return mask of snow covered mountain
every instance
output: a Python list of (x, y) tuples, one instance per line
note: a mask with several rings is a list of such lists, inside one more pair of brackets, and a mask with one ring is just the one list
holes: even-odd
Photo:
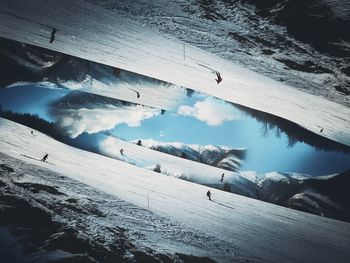
[(350, 222), (350, 205), (348, 201), (350, 197), (347, 187), (350, 179), (350, 169), (339, 174), (311, 177), (309, 175), (294, 173), (282, 173), (274, 172), (263, 174), (257, 174), (254, 172), (241, 172), (240, 175), (255, 183), (256, 187), (256, 194), (255, 198), (268, 202), (303, 211), (315, 214), (333, 218)]
[[(175, 142), (170, 143), (168, 142), (160, 142), (150, 139), (142, 140), (142, 145), (148, 148), (183, 158), (194, 161), (206, 164), (220, 168), (230, 171), (238, 171), (240, 166), (244, 160), (246, 151), (245, 149), (234, 149), (229, 147), (223, 146), (219, 146), (209, 145), (203, 146), (195, 144), (187, 144)], [(135, 140), (134, 143), (135, 143), (139, 140)]]
[[(310, 262), (310, 253), (317, 262), (347, 262), (349, 257), (350, 227), (348, 223), (304, 213), (218, 190), (211, 189), (213, 202), (209, 202), (205, 195), (208, 187), (180, 180), (109, 158), (77, 149), (58, 142), (47, 136), (38, 132), (36, 137), (32, 136), (29, 128), (0, 118), (1, 177), (0, 190), (2, 207), (12, 221), (1, 221), (1, 237), (13, 244), (32, 244), (29, 257), (44, 256), (43, 262), (53, 256), (74, 256), (98, 258), (104, 255), (119, 256), (126, 262), (143, 262), (166, 255), (171, 263), (180, 258), (188, 259), (183, 262), (194, 262), (182, 254), (209, 257), (219, 262)], [(46, 223), (47, 235), (42, 235), (38, 238), (36, 229), (42, 229), (36, 222)], [(75, 240), (79, 244), (84, 244), (83, 248), (68, 244), (68, 240)], [(48, 163), (39, 161), (44, 153), (49, 153)], [(26, 213), (32, 216), (30, 221), (24, 223), (23, 218)], [(6, 251), (19, 256), (12, 250), (19, 246), (14, 246)], [(120, 245), (109, 247), (110, 243), (121, 242)], [(201, 262), (212, 262), (207, 259), (197, 259)], [(26, 243), (32, 239), (39, 243)], [(320, 246), (329, 248), (320, 250)]]

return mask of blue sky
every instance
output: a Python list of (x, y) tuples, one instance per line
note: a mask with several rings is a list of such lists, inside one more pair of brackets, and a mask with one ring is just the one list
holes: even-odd
[(36, 114), (49, 121), (53, 121), (48, 111), (49, 110), (48, 105), (51, 102), (67, 94), (68, 90), (56, 88), (56, 90), (53, 85), (49, 85), (53, 88), (44, 88), (40, 85), (32, 83), (25, 83), (7, 88), (0, 89), (0, 102), (3, 110), (12, 110), (19, 113), (27, 113)]

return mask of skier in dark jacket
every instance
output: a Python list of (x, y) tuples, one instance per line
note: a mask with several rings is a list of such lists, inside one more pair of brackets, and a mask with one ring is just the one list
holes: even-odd
[(222, 80), (223, 80), (219, 72), (216, 71), (215, 74), (216, 72), (217, 79), (215, 79), (218, 85)]
[(223, 182), (224, 178), (224, 172), (221, 177), (220, 183), (221, 182)]
[(47, 158), (48, 158), (48, 154), (45, 154), (41, 160), (42, 162), (46, 162)]
[(124, 155), (124, 151), (122, 147), (120, 150), (120, 153), (123, 157)]
[(211, 199), (212, 201), (211, 197), (211, 193), (210, 190), (208, 190), (207, 195), (210, 201)]
[(55, 34), (57, 30), (58, 29), (52, 28), (52, 30), (50, 38), (50, 43), (52, 43), (53, 42), (55, 38)]

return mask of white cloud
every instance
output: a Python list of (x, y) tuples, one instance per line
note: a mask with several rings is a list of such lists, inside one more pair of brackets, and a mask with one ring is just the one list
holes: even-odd
[(207, 123), (207, 125), (214, 126), (221, 125), (223, 122), (228, 121), (239, 119), (239, 116), (236, 115), (234, 107), (224, 101), (208, 97), (203, 101), (199, 101), (195, 103), (193, 107), (184, 105), (180, 106), (177, 112), (182, 115), (195, 117), (199, 120)]
[(115, 107), (103, 109), (88, 109), (84, 108), (80, 109), (73, 109), (55, 110), (54, 114), (60, 127), (64, 129), (70, 137), (74, 138), (84, 132), (93, 133), (111, 129), (120, 124), (124, 123), (132, 127), (136, 127), (141, 125), (141, 121), (148, 119), (160, 114), (160, 110), (158, 110), (138, 105), (136, 106), (119, 108)]

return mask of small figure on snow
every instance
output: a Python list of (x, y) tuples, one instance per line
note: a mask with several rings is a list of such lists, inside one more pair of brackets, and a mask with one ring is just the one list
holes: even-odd
[(46, 162), (47, 158), (48, 158), (48, 154), (45, 154), (41, 160), (42, 162)]
[(138, 146), (142, 146), (142, 141), (140, 140), (138, 140), (137, 144)]
[(137, 91), (133, 89), (128, 89), (136, 93), (137, 99), (141, 98), (140, 97), (140, 93)]
[(120, 153), (123, 157), (124, 155), (124, 151), (122, 147), (120, 150)]
[(321, 134), (323, 131), (323, 127), (320, 131)]
[(31, 135), (34, 136), (34, 133), (32, 129), (31, 131)]
[(224, 172), (221, 176), (221, 178), (220, 182), (223, 182), (224, 178)]
[(51, 36), (50, 39), (50, 43), (52, 43), (53, 42), (55, 38), (55, 34), (57, 30), (58, 29), (52, 28)]
[(214, 72), (216, 73), (217, 79), (215, 79), (218, 85), (222, 80), (223, 80), (219, 72), (218, 71)]
[(213, 200), (211, 198), (211, 194), (210, 190), (208, 190), (207, 195), (207, 197), (210, 199), (208, 200)]

